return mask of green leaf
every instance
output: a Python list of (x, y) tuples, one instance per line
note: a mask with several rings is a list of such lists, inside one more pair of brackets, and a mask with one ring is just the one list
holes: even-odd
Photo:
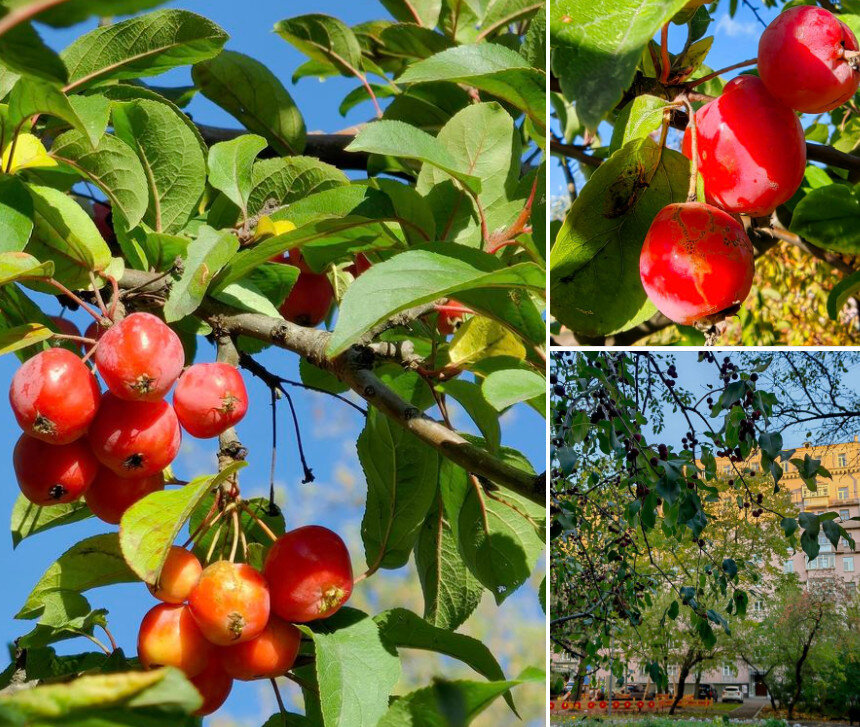
[[(268, 298), (249, 280), (244, 280), (228, 284), (222, 289), (214, 292), (212, 297), (238, 309), (277, 318), (281, 316), (277, 306)], [(299, 277), (297, 268), (292, 268), (295, 272), (295, 278)]]
[[(480, 604), (484, 588), (465, 565), (459, 551), (458, 540), (441, 504), (437, 504), (430, 511), (419, 533), (414, 555), (415, 563), (424, 596), (424, 619), (441, 629), (454, 630), (464, 623)], [(465, 489), (466, 471), (443, 460), (440, 465), (440, 480), (444, 482), (449, 477), (461, 478)]]
[(53, 262), (41, 263), (29, 254), (21, 252), (2, 252), (0, 256), (0, 286), (21, 280), (52, 277), (54, 270)]
[(120, 551), (118, 533), (111, 533), (89, 537), (73, 546), (52, 563), (39, 580), (15, 618), (20, 619), (34, 619), (42, 615), (41, 622), (48, 622), (55, 626), (64, 620), (88, 614), (92, 610), (82, 593), (91, 589), (111, 584), (133, 582), (138, 579), (126, 563)]
[(178, 727), (188, 727), (191, 722), (182, 718), (199, 707), (202, 700), (196, 689), (178, 669), (169, 668), (155, 670), (83, 676), (68, 683), (42, 685), (0, 696), (0, 714), (12, 716), (11, 724), (47, 725), (52, 724), (81, 725), (135, 725), (142, 727), (167, 722)]
[[(384, 641), (395, 649), (410, 648), (436, 652), (458, 660), (466, 664), (489, 681), (504, 680), (504, 672), (488, 648), (481, 642), (471, 637), (431, 625), (409, 610), (402, 608), (396, 608), (381, 613), (374, 617)], [(516, 714), (512, 698), (506, 693), (506, 700)]]
[(539, 399), (542, 410), (546, 388), (546, 379), (537, 372), (525, 370), (510, 369), (494, 372), (487, 377), (482, 384), (482, 390), (487, 400), (497, 411), (501, 411), (518, 402)]
[(29, 184), (28, 190), (33, 201), (35, 216), (35, 226), (34, 233), (26, 250), (43, 262), (53, 261), (55, 265), (54, 277), (73, 290), (90, 287), (89, 271), (102, 272), (111, 264), (110, 250), (90, 217), (82, 207), (69, 196), (53, 188)]
[[(511, 224), (525, 205), (525, 199), (519, 201), (512, 207), (508, 203), (516, 198), (522, 155), (519, 130), (515, 132), (514, 119), (497, 103), (470, 104), (450, 119), (437, 135), (437, 141), (445, 147), (460, 168), (481, 179), (481, 193), (477, 196), (484, 212), (487, 228), (492, 230), (505, 228)], [(481, 218), (470, 193), (451, 181), (448, 174), (430, 165), (424, 164), (419, 175), (416, 188), (429, 202), (436, 215), (436, 228), (449, 231), (447, 239), (478, 247), (483, 244)]]
[(4, 0), (4, 5), (14, 11), (23, 11), (27, 15), (35, 14), (37, 21), (55, 27), (66, 27), (80, 23), (91, 17), (109, 17), (132, 14), (163, 4), (167, 0)]
[(264, 137), (276, 152), (283, 155), (301, 154), (305, 146), (306, 132), (304, 120), (292, 97), (277, 77), (263, 64), (245, 55), (230, 51), (224, 51), (213, 59), (196, 65), (192, 70), (192, 77), (203, 95), (235, 117), (249, 131)]
[(179, 489), (159, 491), (147, 496), (130, 507), (124, 514), (120, 523), (119, 540), (123, 555), (131, 568), (142, 580), (149, 584), (156, 583), (169, 550), (183, 526), (204, 496), (245, 465), (245, 462), (234, 462), (215, 475), (199, 477)]
[(580, 120), (590, 129), (596, 129), (600, 121), (621, 99), (623, 92), (630, 86), (643, 51), (658, 30), (684, 6), (686, 0), (617, 0), (596, 15), (593, 6), (576, 0), (557, 0), (551, 4), (549, 29), (551, 52), (551, 64), (554, 75), (558, 77), (565, 98), (574, 103)]
[(367, 501), (361, 528), (367, 565), (383, 568), (398, 568), (405, 565), (414, 546), (420, 528), (436, 495), (439, 475), (439, 456), (436, 451), (400, 427), (392, 423), (389, 418), (375, 410), (370, 410), (365, 428), (357, 440), (357, 452), (368, 486)]
[(40, 343), (47, 340), (53, 336), (53, 331), (49, 328), (40, 324), (33, 323), (0, 330), (0, 356)]
[(437, 25), (442, 7), (442, 0), (380, 0), (382, 4), (394, 18), (401, 22), (408, 23), (414, 23), (427, 28), (433, 28)]
[(209, 183), (223, 193), (247, 215), (247, 202), (253, 188), (252, 174), (254, 162), (259, 153), (268, 145), (263, 137), (249, 134), (241, 136), (231, 141), (219, 143), (212, 146), (209, 153)]
[(648, 136), (661, 127), (666, 107), (670, 105), (670, 101), (649, 95), (642, 95), (637, 97), (621, 111), (613, 128), (610, 150), (614, 152), (626, 145), (630, 141)]
[(275, 24), (275, 32), (313, 60), (334, 66), (344, 75), (351, 76), (360, 74), (359, 68), (362, 62), (361, 47), (353, 31), (339, 19), (321, 14), (310, 14), (286, 19)]
[(795, 207), (790, 226), (791, 231), (820, 247), (846, 254), (860, 254), (860, 185), (856, 185), (853, 189), (841, 183), (836, 183), (810, 190)]
[(114, 214), (121, 213), (130, 229), (137, 226), (146, 212), (149, 204), (148, 180), (138, 157), (130, 146), (113, 135), (105, 134), (94, 149), (84, 135), (76, 131), (70, 131), (56, 138), (50, 152), (52, 157), (75, 168), (84, 177), (100, 188), (108, 197)]
[(671, 620), (675, 620), (679, 614), (679, 605), (677, 600), (673, 600), (668, 609), (667, 610), (666, 614)]
[(734, 560), (730, 558), (725, 558), (722, 563), (722, 568), (725, 573), (730, 580), (734, 579), (737, 575), (738, 571), (738, 567)]
[(227, 34), (213, 22), (197, 14), (177, 9), (165, 9), (95, 29), (79, 38), (60, 54), (69, 72), (69, 88), (79, 88), (108, 80), (132, 79), (158, 75), (175, 67), (192, 64), (211, 58), (219, 52), (228, 38)]
[[(393, 701), (388, 711), (379, 723), (377, 727), (446, 727), (450, 725), (465, 727), (500, 696), (508, 693), (510, 689), (524, 682), (520, 680), (488, 682), (437, 680), (433, 685), (410, 693)], [(524, 675), (526, 681), (545, 681), (545, 676), (543, 672)]]
[(202, 226), (196, 239), (189, 243), (181, 277), (172, 286), (164, 307), (164, 314), (167, 322), (177, 321), (194, 312), (202, 301), (213, 278), (238, 250), (240, 241), (229, 231), (218, 231), (206, 226)]
[(5, 65), (21, 74), (60, 84), (65, 83), (68, 77), (66, 67), (56, 52), (46, 45), (39, 34), (29, 22), (19, 24), (0, 35), (0, 59)]
[(500, 444), (501, 434), (498, 412), (486, 397), (486, 392), (476, 383), (458, 378), (443, 382), (436, 385), (437, 391), (454, 398), (465, 410), (477, 425), (488, 445), (491, 452), (495, 452)]
[(438, 139), (419, 129), (399, 121), (381, 120), (369, 124), (362, 128), (347, 148), (347, 151), (362, 151), (378, 154), (417, 160), (442, 170), (463, 184), (474, 193), (481, 192), (481, 180), (469, 172), (448, 150)]
[(47, 507), (42, 507), (34, 504), (22, 495), (18, 495), (12, 510), (10, 530), (11, 530), (13, 549), (24, 539), (49, 529), (82, 520), (91, 517), (92, 513), (83, 501), (79, 500), (71, 503), (54, 505)]
[(470, 487), (459, 515), (458, 526), (461, 553), (466, 564), (479, 581), (493, 594), (498, 605), (526, 582), (544, 546), (545, 509), (513, 493), (497, 491), (491, 496), (485, 493), (479, 494)]
[(659, 210), (670, 203), (684, 201), (687, 192), (689, 164), (683, 156), (671, 150), (661, 150), (649, 137), (633, 141), (614, 154), (596, 170), (570, 209), (550, 254), (550, 291), (553, 314), (559, 322), (582, 336), (604, 336), (631, 328), (652, 316), (657, 311), (646, 295), (639, 276), (639, 260), (642, 244), (651, 222)]
[(842, 530), (838, 524), (832, 520), (828, 519), (824, 519), (821, 524), (821, 528), (823, 529), (824, 533), (828, 540), (833, 546), (834, 549), (838, 549), (839, 545), (839, 541), (842, 535)]
[(790, 537), (797, 530), (798, 524), (796, 519), (794, 518), (783, 517), (780, 524), (784, 532), (786, 537)]
[(503, 31), (515, 22), (524, 21), (545, 7), (545, 3), (532, 0), (490, 0), (486, 7), (481, 23), (482, 35), (485, 36), (493, 32)]
[(528, 62), (517, 52), (495, 43), (484, 43), (473, 45), (464, 45), (446, 50), (411, 66), (398, 78), (398, 83), (423, 83), (437, 81), (445, 81), (467, 84), (506, 101), (526, 113), (542, 132), (546, 126), (546, 74), (529, 66)]
[(315, 671), (319, 688), (319, 697), (324, 723), (328, 727), (375, 727), (388, 707), (389, 696), (400, 676), (400, 660), (383, 642), (378, 627), (368, 615), (347, 606), (326, 620), (297, 627), (314, 640)]
[(829, 317), (834, 321), (838, 321), (840, 312), (845, 304), (860, 291), (860, 270), (847, 276), (834, 286), (827, 299), (827, 309)]
[(116, 135), (135, 150), (147, 176), (149, 189), (149, 206), (144, 218), (145, 223), (156, 232), (176, 233), (183, 230), (196, 209), (205, 189), (206, 161), (197, 139), (182, 119), (182, 114), (163, 103), (141, 99), (114, 105), (113, 116)]
[(545, 285), (544, 273), (536, 265), (522, 263), (506, 267), (494, 256), (458, 245), (448, 245), (425, 249), (413, 249), (397, 255), (370, 268), (349, 287), (341, 304), (339, 318), (329, 344), (329, 355), (335, 355), (343, 351), (378, 323), (407, 308), (454, 295), (458, 292), (488, 288), (503, 288), (533, 290), (541, 294)]
[(60, 89), (48, 82), (24, 77), (16, 84), (9, 97), (8, 124), (13, 129), (20, 123), (37, 114), (47, 114), (61, 119), (86, 136), (90, 143), (95, 146), (105, 132), (109, 116), (109, 102), (105, 98), (98, 96), (85, 97), (81, 96), (68, 97)]

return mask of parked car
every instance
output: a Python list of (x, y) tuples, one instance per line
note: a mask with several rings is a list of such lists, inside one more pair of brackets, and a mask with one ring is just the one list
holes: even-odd
[(696, 693), (696, 699), (710, 699), (717, 700), (717, 693), (716, 688), (709, 684), (700, 684)]
[(744, 696), (739, 686), (728, 686), (723, 689), (722, 696), (722, 702), (733, 702), (744, 703)]

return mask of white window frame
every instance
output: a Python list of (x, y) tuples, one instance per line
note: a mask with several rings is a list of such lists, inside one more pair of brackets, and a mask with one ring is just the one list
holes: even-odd
[(854, 555), (850, 556), (843, 556), (843, 572), (854, 572), (855, 568), (854, 567)]

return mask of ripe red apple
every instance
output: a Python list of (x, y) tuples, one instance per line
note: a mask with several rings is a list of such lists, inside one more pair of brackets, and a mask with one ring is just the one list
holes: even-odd
[(160, 472), (148, 477), (138, 478), (128, 478), (122, 477), (105, 467), (100, 467), (98, 473), (85, 494), (85, 501), (94, 515), (104, 522), (111, 524), (119, 524), (123, 515), (128, 508), (151, 493), (164, 489), (164, 478)]
[[(695, 114), (698, 152), (698, 169), (703, 179), (707, 201), (729, 212), (747, 214), (754, 217), (765, 216), (792, 197), (801, 184), (806, 164), (806, 150), (803, 130), (795, 113), (771, 96), (760, 79), (752, 76), (741, 76), (729, 82), (719, 97), (701, 107)], [(688, 158), (692, 158), (691, 132), (689, 126), (684, 137), (682, 151)]]
[(178, 453), (181, 442), (181, 432), (177, 417), (172, 407), (164, 401), (148, 402), (125, 401), (108, 392), (103, 398), (98, 412), (89, 429), (88, 439), (93, 452), (100, 462), (122, 477), (139, 478), (147, 477), (158, 474), (171, 463)]
[(189, 677), (195, 677), (215, 660), (215, 647), (208, 642), (198, 627), (187, 606), (183, 605), (161, 603), (149, 610), (141, 622), (138, 638), (138, 656), (144, 667), (148, 669), (163, 666), (172, 666), (181, 670)]
[(224, 362), (193, 364), (181, 376), (177, 384), (173, 399), (175, 411), (183, 428), (191, 435), (198, 438), (209, 438), (217, 436), (230, 427), (242, 420), (248, 408), (248, 397), (242, 376), (237, 368)]
[(640, 256), (640, 272), (642, 283), (649, 297), (661, 312), (676, 323), (688, 325), (735, 308), (741, 304), (749, 293), (754, 275), (754, 251), (742, 225), (727, 213), (710, 205), (694, 202), (667, 205), (655, 217), (646, 236)]
[(270, 589), (272, 611), (285, 620), (300, 623), (326, 618), (334, 614), (350, 597), (353, 585), (352, 569), (349, 553), (342, 539), (335, 533), (321, 526), (305, 526), (286, 533), (275, 542), (268, 552), (264, 566), (264, 573)]
[(13, 465), (19, 486), (25, 497), (35, 504), (44, 506), (72, 502), (83, 494), (93, 481), (99, 468), (96, 459), (83, 439), (62, 445), (51, 445), (23, 434), (18, 441), (13, 452)]
[(858, 41), (848, 26), (827, 10), (815, 6), (801, 5), (785, 10), (770, 23), (761, 36), (758, 49), (758, 68), (761, 79), (773, 97), (792, 109), (806, 113), (823, 113), (838, 107), (853, 97), (860, 84), (860, 73), (853, 68), (845, 57), (845, 51), (858, 51)]
[(295, 248), (280, 256), (273, 258), (273, 262), (286, 263), (299, 268), (300, 273), (288, 296), (279, 309), (280, 313), (287, 321), (308, 327), (317, 327), (324, 321), (334, 300), (334, 291), (327, 275), (313, 272), (304, 260), (299, 250)]
[(133, 313), (111, 327), (101, 335), (95, 356), (96, 366), (106, 385), (115, 396), (131, 401), (156, 401), (163, 398), (180, 375), (185, 362), (184, 352), (180, 339), (174, 331), (157, 317), (148, 313)]
[(18, 423), (25, 432), (31, 436), (52, 444), (67, 444), (83, 436), (95, 417), (101, 396), (97, 381), (90, 370), (77, 355), (63, 348), (54, 348), (39, 353), (28, 360), (16, 371), (10, 387), (9, 397), (12, 410)]

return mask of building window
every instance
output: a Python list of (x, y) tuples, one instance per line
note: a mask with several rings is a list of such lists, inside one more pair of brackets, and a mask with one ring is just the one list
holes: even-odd
[(789, 559), (790, 560), (785, 561), (783, 569), (785, 574), (789, 574), (794, 573), (794, 564), (793, 560)]
[(756, 462), (752, 462), (754, 463), (750, 463), (749, 468), (751, 473), (754, 474), (759, 472), (760, 470), (760, 463)]
[(839, 510), (840, 519), (844, 521), (846, 521), (850, 518), (850, 514), (848, 509), (843, 509)]
[(842, 453), (837, 455), (837, 467), (847, 467), (847, 454)]
[(848, 556), (843, 558), (843, 572), (854, 572), (854, 556)]
[(844, 487), (839, 487), (837, 491), (837, 496), (838, 500), (848, 500), (848, 487), (846, 486)]
[(732, 468), (731, 464), (724, 465), (723, 472), (726, 475), (730, 475), (732, 472)]
[(760, 613), (764, 611), (764, 602), (760, 599), (756, 599), (753, 603), (753, 613)]
[(817, 483), (817, 487), (815, 491), (813, 491), (804, 486), (802, 489), (802, 495), (804, 499), (809, 499), (829, 496), (829, 484), (821, 483)]
[(722, 670), (722, 675), (725, 677), (732, 677), (736, 676), (735, 668), (731, 665), (723, 665)]
[(832, 555), (820, 555), (807, 563), (807, 570), (829, 570), (835, 568), (835, 557)]
[(825, 534), (821, 533), (818, 537), (819, 548), (819, 552), (823, 553), (827, 553), (832, 552), (833, 548), (832, 543), (830, 542)]
[(676, 665), (671, 665), (667, 666), (667, 675), (671, 677), (674, 677), (678, 675), (678, 666)]

